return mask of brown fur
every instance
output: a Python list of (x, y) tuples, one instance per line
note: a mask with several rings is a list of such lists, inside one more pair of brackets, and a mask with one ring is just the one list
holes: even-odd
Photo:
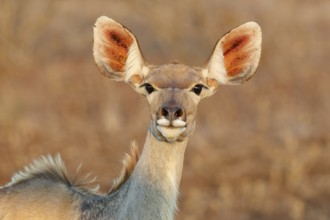
[(133, 75), (129, 80), (130, 83), (134, 85), (135, 84), (141, 84), (143, 79), (141, 76), (137, 75)]
[(104, 27), (104, 36), (106, 36), (106, 40), (107, 44), (104, 44), (104, 48), (103, 49), (106, 57), (108, 57), (108, 65), (115, 71), (120, 71), (120, 72), (124, 70), (125, 65), (128, 55), (128, 51), (133, 41), (133, 40), (129, 33), (124, 29), (122, 27), (112, 26), (108, 26)]
[(249, 59), (251, 52), (245, 49), (245, 47), (249, 44), (250, 40), (250, 36), (248, 35), (238, 35), (240, 36), (235, 36), (225, 41), (223, 45), (224, 53), (224, 61), (225, 67), (227, 71), (228, 76), (234, 76), (239, 74), (245, 70), (246, 66), (246, 64), (249, 60)]
[(207, 79), (207, 85), (210, 87), (216, 87), (219, 85), (219, 81), (218, 83), (215, 79)]
[[(182, 64), (171, 64), (167, 65), (161, 66), (152, 70), (152, 74), (149, 74), (146, 79), (146, 81), (150, 82), (154, 86), (161, 89), (164, 88), (174, 88), (185, 89), (189, 88), (193, 86), (197, 83), (202, 81), (202, 78), (197, 70), (194, 69), (189, 67)], [(175, 80), (172, 79), (175, 78)]]

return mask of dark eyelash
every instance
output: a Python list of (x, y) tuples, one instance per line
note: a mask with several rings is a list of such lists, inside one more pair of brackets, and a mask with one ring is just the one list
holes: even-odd
[(145, 83), (139, 87), (145, 87), (145, 91), (146, 90), (148, 94), (150, 94), (155, 91), (155, 88), (149, 83)]
[(203, 89), (203, 88), (208, 89), (207, 87), (201, 84), (198, 84), (194, 86), (191, 91), (195, 93), (195, 94), (199, 96), (201, 93)]

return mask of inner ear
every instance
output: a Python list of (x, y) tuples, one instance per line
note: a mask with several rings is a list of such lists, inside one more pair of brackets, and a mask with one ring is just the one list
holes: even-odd
[(111, 27), (106, 28), (102, 31), (104, 31), (103, 37), (104, 36), (105, 45), (103, 49), (104, 54), (107, 58), (108, 64), (114, 71), (119, 72), (123, 72), (128, 55), (128, 51), (131, 45), (132, 45), (133, 39), (130, 35), (123, 27), (117, 26), (113, 26), (110, 28)]
[(208, 64), (207, 69), (207, 75), (209, 79), (215, 79), (220, 84), (240, 84), (246, 81), (252, 77), (256, 70), (259, 62), (261, 51), (261, 30), (258, 24), (254, 22), (249, 22), (236, 28), (229, 32), (220, 39), (215, 48)]
[(241, 33), (233, 32), (232, 34), (228, 35), (226, 35), (224, 40), (221, 41), (221, 45), (223, 53), (224, 61), (224, 65), (227, 72), (227, 76), (232, 77), (234, 77), (243, 72), (246, 67), (247, 63), (252, 55), (251, 52), (253, 52), (249, 46), (250, 42), (251, 44), (251, 38), (254, 36), (250, 33)]
[(94, 31), (94, 44), (93, 49), (95, 61), (102, 74), (103, 74), (112, 79), (116, 80), (129, 81), (134, 75), (138, 75), (142, 78), (148, 72), (139, 48), (138, 43), (134, 35), (129, 30), (119, 23), (105, 16), (102, 16), (96, 20)]

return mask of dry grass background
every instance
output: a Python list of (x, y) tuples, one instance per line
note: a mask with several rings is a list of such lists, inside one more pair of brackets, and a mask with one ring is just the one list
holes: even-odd
[(222, 87), (216, 95), (202, 102), (200, 107), (197, 127), (187, 149), (180, 195), (180, 210), (176, 219), (276, 220), (280, 219), (305, 220), (330, 220), (330, 74), (328, 65), (330, 58), (330, 4), (328, 0), (309, 1), (305, 0), (257, 0), (245, 1), (217, 0), (148, 1), (72, 0), (68, 1), (34, 0), (0, 0), (0, 186), (10, 180), (11, 174), (33, 159), (43, 154), (61, 153), (71, 172), (82, 162), (84, 172), (93, 171), (104, 191), (109, 187), (120, 168), (120, 160), (128, 150), (130, 141), (136, 139), (141, 147), (145, 138), (148, 122), (148, 115), (145, 101), (126, 85), (110, 81), (100, 75), (94, 64), (92, 54), (92, 28), (97, 16), (107, 15), (128, 26), (136, 35), (146, 58), (150, 63), (161, 64), (176, 59), (191, 65), (201, 65), (206, 61), (217, 39), (228, 30), (251, 19), (257, 21), (263, 29), (263, 52), (259, 70), (253, 79), (240, 87)]

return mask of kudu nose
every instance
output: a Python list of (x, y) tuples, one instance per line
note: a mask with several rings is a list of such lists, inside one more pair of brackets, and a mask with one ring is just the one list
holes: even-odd
[(176, 107), (164, 106), (162, 107), (161, 107), (158, 113), (158, 118), (162, 118), (163, 117), (169, 120), (169, 121), (173, 121), (180, 118), (180, 119), (184, 120), (184, 110), (180, 107), (174, 106)]

